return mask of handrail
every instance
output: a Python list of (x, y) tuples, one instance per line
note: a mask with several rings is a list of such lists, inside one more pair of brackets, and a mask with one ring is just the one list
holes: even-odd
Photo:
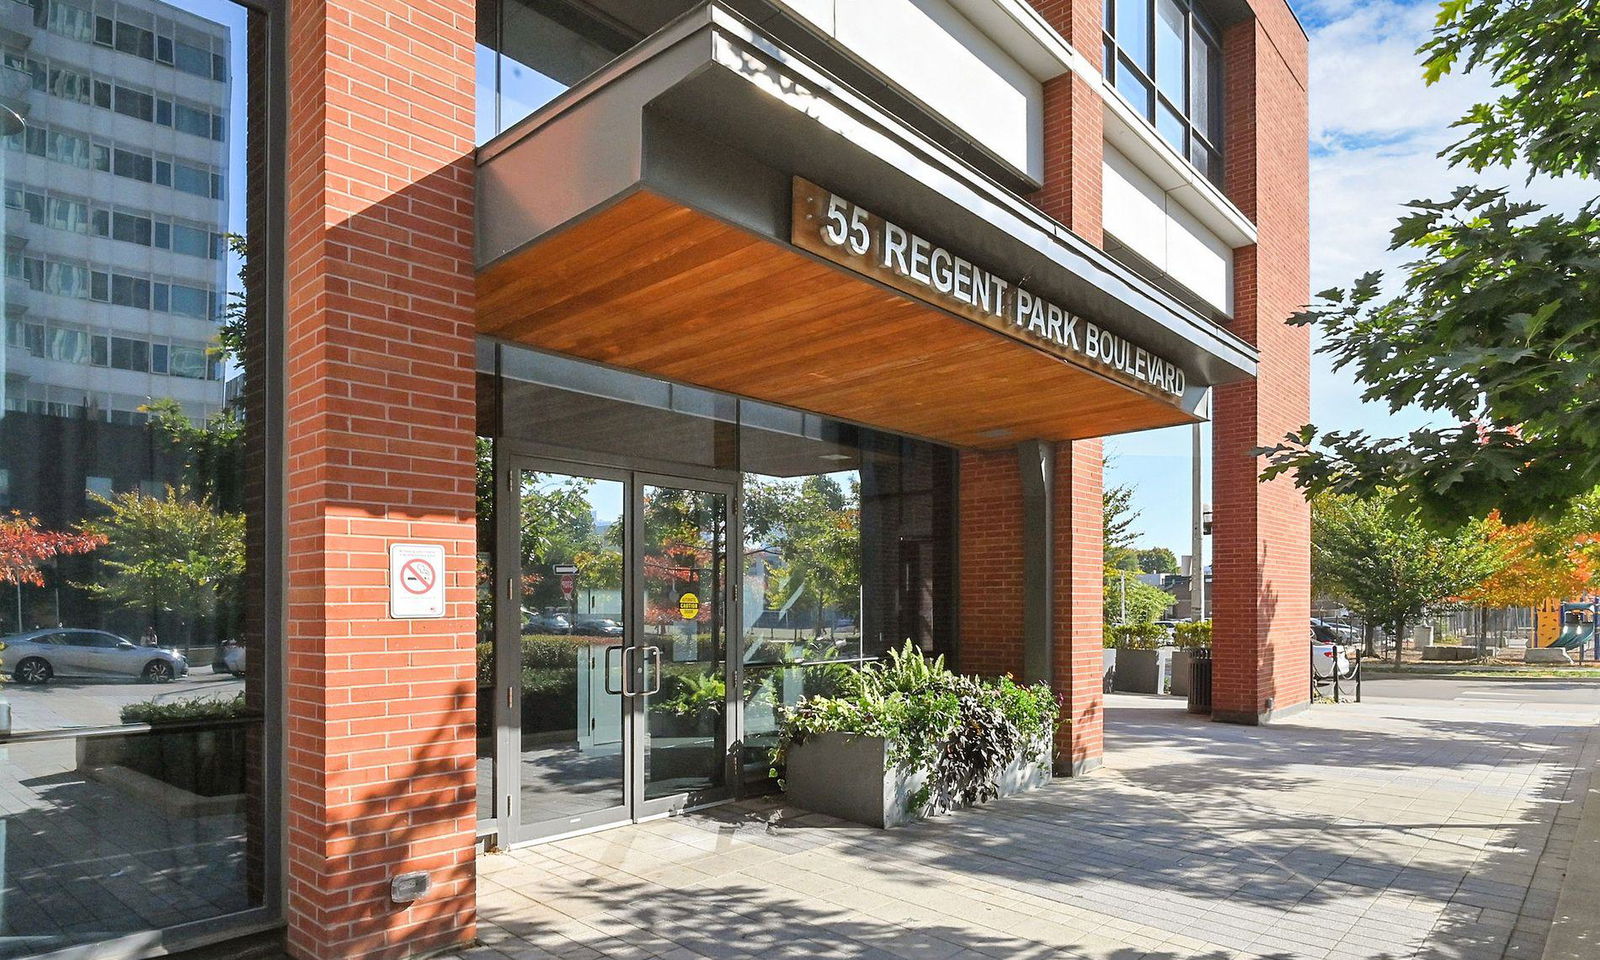
[(187, 720), (156, 723), (140, 723), (90, 727), (77, 727), (0, 733), (0, 746), (22, 743), (75, 739), (91, 739), (122, 735), (153, 733), (158, 734), (192, 732), (255, 724), (265, 720), (265, 715), (254, 714), (237, 717)]
[(811, 660), (747, 661), (743, 663), (743, 667), (801, 667), (836, 664), (845, 665), (858, 665), (868, 663), (879, 662), (883, 658), (875, 657), (835, 658), (830, 658)]

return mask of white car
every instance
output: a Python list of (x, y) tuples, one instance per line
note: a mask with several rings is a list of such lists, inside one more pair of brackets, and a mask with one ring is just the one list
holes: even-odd
[(1313, 641), (1311, 645), (1312, 671), (1315, 678), (1321, 680), (1347, 679), (1353, 676), (1358, 661), (1353, 646)]
[(219, 646), (212, 663), (212, 673), (228, 673), (236, 677), (241, 677), (245, 675), (246, 653), (246, 648), (236, 641), (229, 640)]

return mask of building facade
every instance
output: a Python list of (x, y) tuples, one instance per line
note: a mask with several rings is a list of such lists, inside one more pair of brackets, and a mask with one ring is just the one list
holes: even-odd
[(1283, 321), (1307, 299), (1306, 38), (1283, 0), (421, 0), (290, 5), (223, 0), (2, 0), (7, 141), (4, 462), (9, 515), (0, 519), (0, 595), (5, 844), (0, 955), (149, 955), (253, 938), (303, 959), (410, 956), (472, 940), (478, 850), (616, 826), (764, 791), (781, 708), (907, 643), (970, 672), (1050, 682), (1065, 704), (1055, 770), (1083, 774), (1102, 760), (1102, 436), (1213, 420), (1215, 719), (1258, 724), (1307, 705), (1308, 510), (1289, 482), (1258, 483), (1251, 451), (1307, 419), (1308, 343)]

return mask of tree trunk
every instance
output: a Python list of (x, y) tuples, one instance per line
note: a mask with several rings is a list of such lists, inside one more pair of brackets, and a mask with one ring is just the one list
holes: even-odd
[(1486, 657), (1488, 625), (1488, 611), (1480, 606), (1477, 610), (1478, 620), (1478, 633), (1476, 647), (1477, 657), (1481, 658)]
[(1406, 624), (1402, 621), (1397, 621), (1394, 625), (1394, 664), (1397, 669), (1402, 665), (1402, 649), (1404, 642)]
[(1375, 633), (1376, 635), (1376, 626), (1369, 620), (1363, 620), (1363, 630), (1365, 646), (1365, 656), (1372, 658), (1377, 658)]

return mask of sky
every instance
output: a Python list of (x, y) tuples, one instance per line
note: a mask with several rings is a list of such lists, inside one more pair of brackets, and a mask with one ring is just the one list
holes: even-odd
[[(1557, 210), (1572, 210), (1595, 193), (1593, 184), (1542, 179), (1524, 187), (1526, 171), (1490, 171), (1480, 176), (1451, 168), (1436, 155), (1458, 137), (1448, 126), (1491, 92), (1489, 83), (1479, 76), (1450, 77), (1430, 88), (1423, 83), (1416, 48), (1427, 39), (1439, 6), (1435, 0), (1290, 0), (1310, 39), (1311, 291), (1345, 286), (1368, 269), (1391, 269), (1404, 263), (1404, 255), (1387, 252), (1389, 233), (1408, 200), (1446, 196), (1456, 186), (1468, 183), (1507, 186)], [(1192, 468), (1189, 426), (1108, 439), (1108, 484), (1132, 484), (1142, 546), (1168, 546), (1180, 555), (1188, 554)], [(1391, 413), (1386, 405), (1361, 403), (1359, 387), (1347, 373), (1334, 373), (1325, 357), (1313, 354), (1312, 422), (1321, 428), (1360, 429), (1395, 437), (1426, 422), (1419, 410)], [(1209, 492), (1209, 464), (1205, 464), (1205, 485)], [(1209, 428), (1203, 428), (1209, 459)]]

